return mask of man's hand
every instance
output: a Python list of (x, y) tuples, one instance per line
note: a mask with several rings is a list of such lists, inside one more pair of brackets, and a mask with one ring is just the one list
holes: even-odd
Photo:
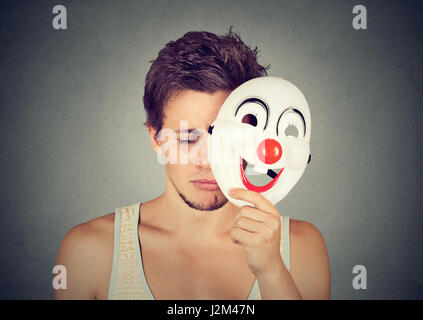
[(228, 193), (234, 198), (250, 202), (255, 205), (255, 208), (247, 205), (240, 208), (235, 218), (235, 225), (230, 234), (233, 242), (244, 246), (248, 265), (258, 280), (262, 299), (303, 299), (293, 279), (287, 269), (281, 256), (280, 249), (281, 233), (280, 214), (276, 208), (264, 197), (260, 194), (253, 191), (237, 188), (232, 188)]
[(240, 208), (235, 218), (235, 224), (230, 233), (233, 242), (245, 247), (247, 262), (252, 272), (258, 277), (269, 274), (277, 273), (280, 268), (286, 268), (282, 259), (280, 251), (280, 245), (281, 237), (280, 230), (281, 226), (279, 213), (272, 203), (259, 193), (241, 188), (233, 188), (229, 190), (229, 194), (234, 198), (247, 201), (255, 205), (255, 208), (247, 205)]

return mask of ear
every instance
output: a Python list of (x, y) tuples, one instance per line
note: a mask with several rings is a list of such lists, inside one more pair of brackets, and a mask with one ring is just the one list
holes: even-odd
[(152, 127), (153, 126), (147, 125), (147, 128), (149, 132), (150, 138), (151, 143), (153, 148), (156, 153), (158, 152), (159, 153), (161, 152), (160, 147), (159, 141), (158, 141), (156, 136), (157, 132), (157, 130)]

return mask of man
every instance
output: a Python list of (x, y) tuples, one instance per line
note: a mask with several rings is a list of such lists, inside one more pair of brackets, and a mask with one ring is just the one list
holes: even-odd
[[(239, 208), (227, 200), (215, 181), (209, 163), (166, 163), (165, 193), (154, 199), (140, 204), (137, 214), (140, 218), (136, 229), (142, 249), (142, 275), (147, 289), (155, 299), (247, 299), (256, 280), (262, 299), (330, 299), (330, 271), (326, 245), (318, 229), (308, 222), (291, 219), (289, 225), (290, 271), (286, 266), (280, 252), (281, 230), (280, 216), (288, 216), (290, 212), (280, 212), (260, 194), (249, 190), (235, 189), (233, 197), (253, 203), (255, 207), (246, 206)], [(163, 157), (169, 157), (168, 153), (162, 153), (162, 145), (167, 142), (159, 138), (164, 129), (176, 132), (176, 147), (180, 152), (182, 145), (189, 149), (207, 139), (207, 135), (193, 133), (207, 130), (216, 117), (221, 106), (231, 91), (249, 79), (267, 75), (267, 67), (260, 66), (257, 61), (257, 48), (252, 50), (242, 42), (241, 38), (230, 29), (228, 35), (220, 36), (207, 32), (189, 32), (176, 41), (169, 42), (160, 52), (147, 74), (145, 87), (144, 104), (147, 114), (147, 125), (153, 149)], [(114, 271), (117, 257), (115, 237), (118, 223), (115, 212), (73, 227), (66, 235), (59, 250), (56, 263), (67, 267), (67, 290), (54, 290), (55, 299), (108, 299), (115, 276)], [(191, 134), (178, 131), (181, 121), (187, 121)], [(206, 150), (199, 148), (200, 156), (207, 158)]]

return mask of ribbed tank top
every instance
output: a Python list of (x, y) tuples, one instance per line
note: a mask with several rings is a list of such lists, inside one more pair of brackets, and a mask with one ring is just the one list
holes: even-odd
[[(149, 287), (144, 273), (139, 240), (138, 230), (140, 202), (128, 206), (124, 206), (115, 210), (114, 234), (114, 246), (112, 270), (109, 286), (108, 295), (108, 300), (155, 300)], [(290, 270), (289, 220), (289, 217), (281, 216), (281, 235), (280, 250), (282, 258), (288, 270)], [(261, 298), (258, 282), (256, 278), (247, 300), (260, 300)]]

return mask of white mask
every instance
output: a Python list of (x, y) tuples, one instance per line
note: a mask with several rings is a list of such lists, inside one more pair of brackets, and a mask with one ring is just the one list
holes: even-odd
[[(216, 119), (209, 128), (208, 147), (208, 157), (213, 174), (221, 190), (229, 201), (238, 206), (253, 205), (247, 202), (230, 197), (228, 193), (229, 188), (237, 187), (259, 192), (274, 205), (285, 197), (298, 181), (302, 175), (310, 158), (310, 146), (311, 122), (308, 104), (304, 96), (298, 88), (291, 83), (281, 78), (265, 76), (249, 80), (238, 87), (227, 97), (218, 114)], [(244, 169), (245, 161), (249, 165)]]

